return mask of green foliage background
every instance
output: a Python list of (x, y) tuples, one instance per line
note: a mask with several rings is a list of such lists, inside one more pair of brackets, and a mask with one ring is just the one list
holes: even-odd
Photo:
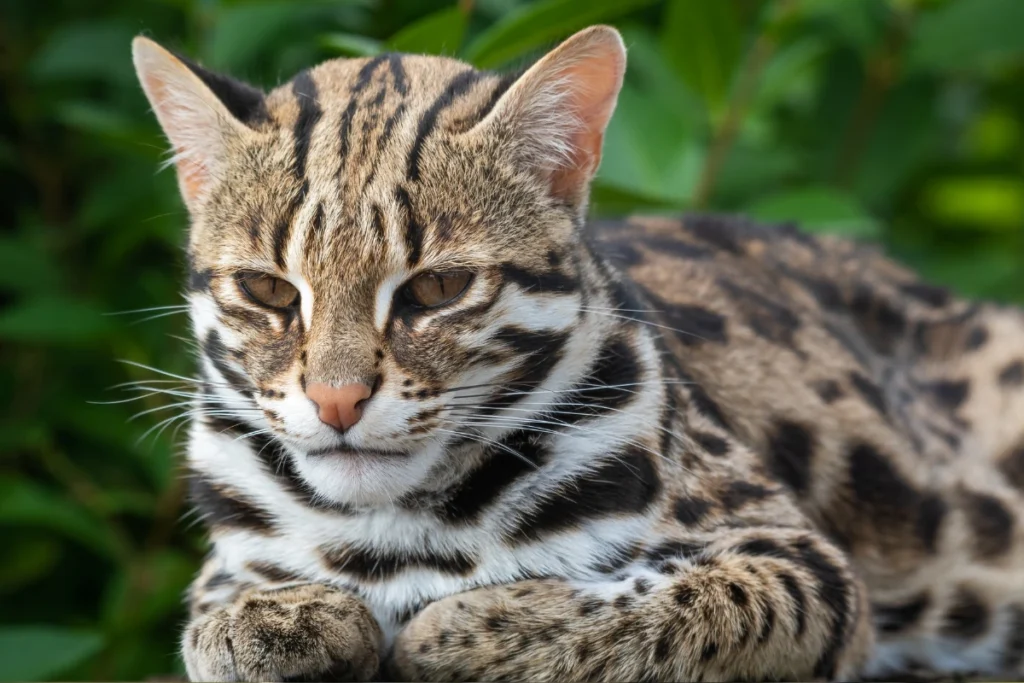
[(454, 54), (491, 69), (522, 63), (573, 31), (601, 21), (620, 26), (630, 50), (630, 67), (595, 191), (595, 212), (712, 210), (745, 212), (764, 219), (796, 219), (809, 228), (877, 240), (932, 279), (970, 295), (1024, 302), (1024, 3), (1020, 0), (539, 0), (377, 0), (7, 0), (0, 13), (0, 369), (0, 680), (123, 679), (181, 672), (175, 654), (183, 592), (205, 548), (183, 508), (175, 425), (160, 422), (181, 410), (163, 397), (110, 388), (122, 382), (160, 378), (136, 363), (175, 373), (191, 372), (186, 322), (176, 308), (116, 316), (112, 313), (181, 303), (182, 247), (186, 220), (171, 172), (157, 173), (165, 148), (132, 73), (128, 42), (143, 32), (206, 63), (269, 88), (321, 59), (391, 50)]

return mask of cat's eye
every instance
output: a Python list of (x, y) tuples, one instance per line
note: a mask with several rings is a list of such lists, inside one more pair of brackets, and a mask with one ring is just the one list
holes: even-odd
[(438, 307), (454, 300), (465, 291), (472, 278), (472, 274), (467, 271), (453, 271), (449, 272), (429, 272), (418, 275), (408, 282), (404, 290), (408, 300), (418, 306), (428, 308)]
[(245, 273), (238, 277), (239, 284), (245, 293), (256, 302), (275, 309), (286, 309), (297, 304), (299, 297), (299, 292), (293, 285), (283, 279), (266, 274), (252, 273)]

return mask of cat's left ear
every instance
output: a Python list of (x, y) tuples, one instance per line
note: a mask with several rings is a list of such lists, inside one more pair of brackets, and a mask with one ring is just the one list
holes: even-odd
[(265, 99), (261, 91), (233, 79), (211, 72), (184, 58), (174, 54), (147, 38), (137, 36), (132, 43), (133, 60), (140, 83), (172, 147), (181, 193), (189, 209), (194, 211), (221, 177), (232, 148), (253, 133), (253, 127), (267, 118)]
[(585, 211), (590, 182), (599, 166), (605, 131), (614, 111), (622, 84), (626, 65), (625, 45), (618, 31), (608, 26), (594, 26), (573, 35), (539, 61), (513, 84), (479, 126), (499, 126), (510, 132), (518, 150), (524, 153), (525, 160), (547, 176), (553, 195), (571, 204), (581, 213)]

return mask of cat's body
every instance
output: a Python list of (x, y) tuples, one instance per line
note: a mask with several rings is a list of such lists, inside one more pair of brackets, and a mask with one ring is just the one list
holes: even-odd
[(577, 35), (515, 82), (448, 60), (402, 56), (327, 62), (266, 97), (181, 63), (149, 42), (135, 46), (140, 77), (176, 150), (182, 190), (192, 214), (190, 293), (204, 380), (188, 447), (193, 499), (211, 530), (214, 548), (191, 592), (192, 619), (182, 642), (190, 676), (201, 679), (372, 676), (383, 657), (401, 679), (689, 680), (857, 677), (912, 669), (1022, 673), (1024, 646), (1024, 316), (1020, 311), (958, 301), (863, 247), (734, 219), (698, 217), (584, 225), (586, 190), (622, 76), (622, 47), (613, 31), (599, 28)]

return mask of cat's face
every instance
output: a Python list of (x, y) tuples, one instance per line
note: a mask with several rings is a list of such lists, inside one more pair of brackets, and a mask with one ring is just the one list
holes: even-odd
[(601, 28), (578, 34), (517, 80), (481, 73), (452, 60), (408, 56), (327, 62), (266, 96), (185, 64), (148, 41), (136, 41), (136, 64), (145, 89), (175, 149), (180, 185), (192, 217), (189, 294), (207, 389), (220, 416), (226, 411), (252, 431), (263, 430), (284, 445), (298, 473), (320, 496), (336, 502), (372, 505), (426, 487), (467, 463), (459, 460), (459, 444), (491, 440), (542, 407), (544, 394), (569, 387), (587, 368), (594, 334), (583, 311), (589, 274), (580, 250), (578, 225), (623, 71), (622, 43), (613, 31)]

